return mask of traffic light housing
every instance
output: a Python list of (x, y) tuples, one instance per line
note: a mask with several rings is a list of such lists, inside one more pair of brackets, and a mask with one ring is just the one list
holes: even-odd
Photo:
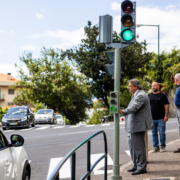
[(130, 0), (126, 0), (122, 2), (121, 7), (121, 30), (120, 34), (121, 38), (121, 43), (128, 44), (135, 43), (136, 41), (136, 2), (131, 2)]
[(118, 104), (119, 100), (118, 102), (119, 97), (118, 92), (114, 91), (111, 91), (110, 94), (110, 113), (115, 114), (119, 112), (119, 102)]

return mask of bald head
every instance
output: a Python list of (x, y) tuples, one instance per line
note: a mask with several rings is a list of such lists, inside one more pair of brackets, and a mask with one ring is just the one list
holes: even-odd
[(159, 84), (157, 82), (153, 82), (152, 85), (153, 94), (154, 93), (159, 93)]

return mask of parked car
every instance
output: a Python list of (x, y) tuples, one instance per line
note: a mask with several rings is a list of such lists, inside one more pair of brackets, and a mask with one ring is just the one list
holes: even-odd
[(57, 124), (62, 125), (66, 125), (65, 119), (64, 119), (62, 115), (56, 115), (57, 123)]
[(22, 136), (15, 134), (11, 135), (10, 139), (11, 143), (9, 143), (7, 139), (1, 130), (0, 131), (0, 179), (3, 180), (30, 180), (31, 173), (31, 169), (30, 162), (29, 162), (27, 154), (23, 146), (24, 142), (24, 138)]
[(56, 115), (53, 109), (42, 109), (38, 110), (35, 116), (35, 123), (53, 123), (51, 124), (57, 123), (56, 119)]
[(2, 126), (3, 130), (6, 130), (8, 128), (25, 127), (31, 128), (29, 127), (35, 127), (35, 122), (34, 115), (30, 108), (27, 106), (17, 106), (15, 107), (11, 107), (4, 115), (2, 119)]

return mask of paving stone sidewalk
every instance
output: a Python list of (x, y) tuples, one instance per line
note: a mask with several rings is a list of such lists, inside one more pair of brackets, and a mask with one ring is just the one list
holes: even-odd
[[(127, 172), (127, 168), (128, 169), (132, 168), (132, 162), (130, 162), (120, 168), (120, 175), (122, 176), (122, 180), (157, 180), (155, 179), (161, 180), (159, 179), (166, 180), (180, 180), (180, 153), (173, 153), (174, 150), (177, 150), (177, 148), (180, 148), (180, 139), (179, 139), (175, 141), (167, 144), (166, 152), (160, 153), (161, 152), (156, 153), (152, 153), (152, 151), (149, 151), (147, 169), (147, 173), (139, 175), (131, 175), (131, 173)], [(110, 180), (111, 179), (109, 175), (108, 180)]]

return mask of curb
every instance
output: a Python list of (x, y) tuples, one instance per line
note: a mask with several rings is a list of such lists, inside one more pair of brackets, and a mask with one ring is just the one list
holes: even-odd
[[(121, 172), (127, 167), (132, 164), (134, 163), (131, 161), (126, 164), (120, 167), (120, 172)], [(180, 141), (180, 139), (177, 139), (177, 140), (167, 143), (167, 145), (170, 145), (178, 141)], [(150, 150), (149, 152), (148, 150), (148, 155), (152, 153), (153, 151), (154, 150)], [(150, 179), (145, 179), (148, 180)], [(172, 178), (172, 180), (173, 180), (173, 179)]]

